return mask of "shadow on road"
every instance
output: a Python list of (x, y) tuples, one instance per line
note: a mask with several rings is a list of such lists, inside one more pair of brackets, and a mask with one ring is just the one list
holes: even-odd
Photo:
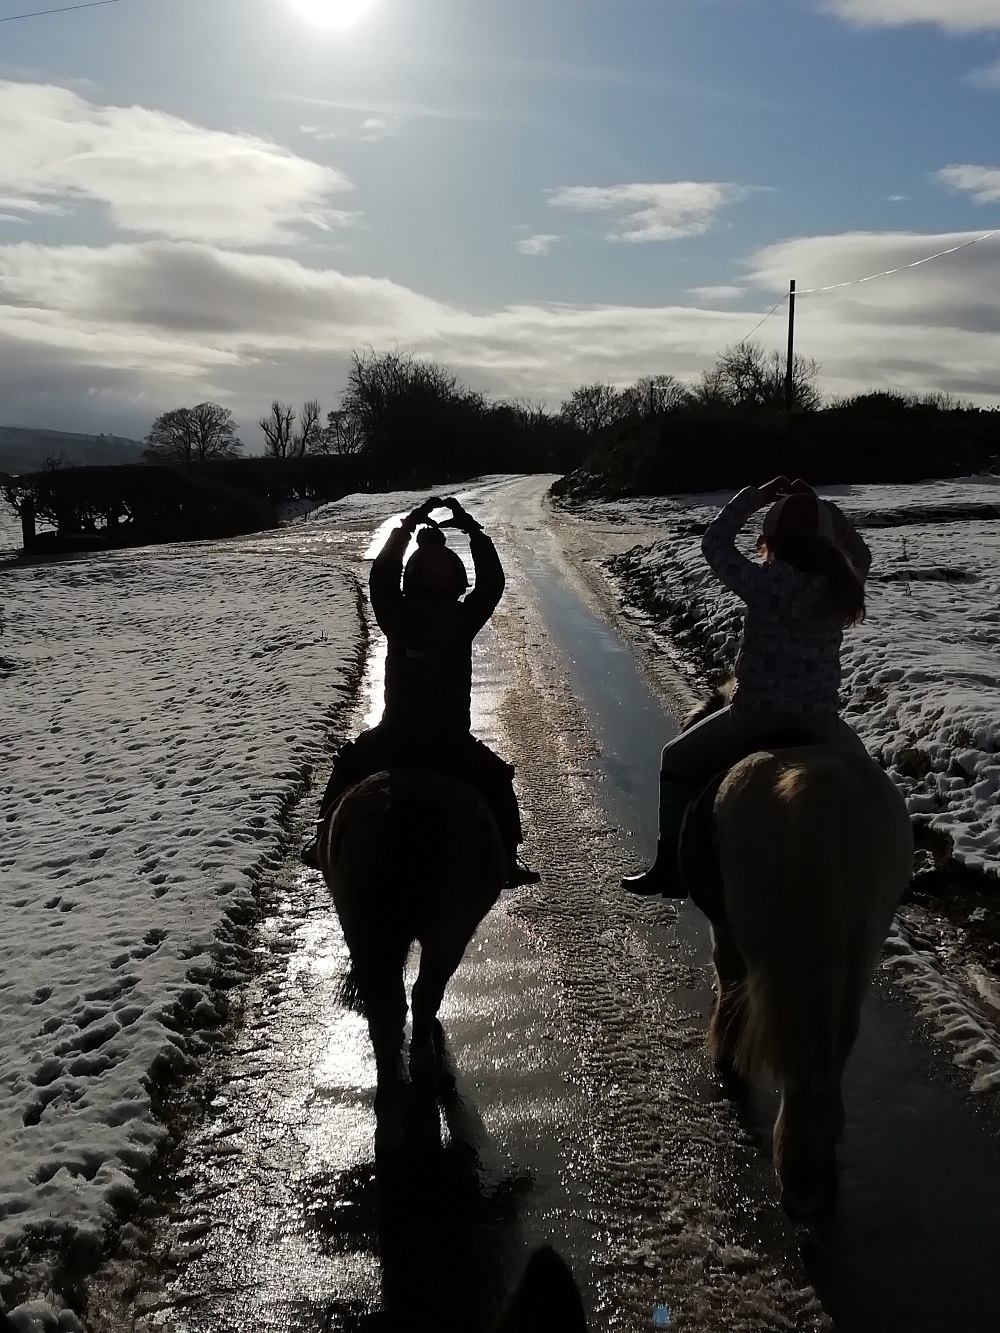
[(378, 1254), (382, 1271), (382, 1308), (376, 1312), (345, 1304), (327, 1310), (327, 1329), (363, 1333), (398, 1327), (432, 1328), (443, 1333), (474, 1333), (489, 1326), (502, 1307), (521, 1262), (519, 1199), (531, 1188), (531, 1176), (502, 1163), (474, 1102), (460, 1091), (452, 1057), (440, 1028), (437, 1035), (437, 1070), (427, 1078), (408, 1086), (404, 1113), (407, 1147), (375, 1154), (375, 1160), (341, 1173), (314, 1177), (305, 1184), (307, 1226), (320, 1235), (327, 1253), (373, 1252)]

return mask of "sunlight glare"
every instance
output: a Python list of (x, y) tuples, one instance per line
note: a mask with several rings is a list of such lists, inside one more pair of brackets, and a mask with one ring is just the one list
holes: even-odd
[(344, 29), (359, 21), (371, 6), (374, 0), (291, 0), (292, 7), (307, 20), (319, 26), (330, 29)]

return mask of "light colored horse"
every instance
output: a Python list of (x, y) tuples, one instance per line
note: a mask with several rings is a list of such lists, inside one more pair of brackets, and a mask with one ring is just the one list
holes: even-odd
[[(786, 1210), (797, 1219), (811, 1218), (829, 1202), (836, 1185), (835, 1153), (844, 1126), (842, 1075), (859, 1028), (861, 1006), (897, 906), (913, 873), (913, 834), (902, 794), (875, 761), (844, 749), (817, 745), (755, 753), (729, 769), (711, 809), (723, 883), (725, 920), (712, 922), (713, 957), (717, 974), (716, 999), (707, 1034), (710, 1052), (723, 1071), (746, 1077), (769, 1070), (782, 1094), (773, 1134), (774, 1161)], [(728, 701), (722, 690), (687, 719), (690, 726)]]
[(434, 1068), (434, 1028), (444, 991), (482, 919), (495, 903), (507, 878), (507, 856), (492, 816), (483, 799), (470, 785), (442, 774), (394, 770), (376, 774), (350, 787), (321, 825), (318, 848), (319, 863), (331, 892), (351, 956), (354, 979), (368, 1023), (377, 1065), (377, 1142), (386, 1147), (401, 1139), (400, 1099), (404, 1080), (403, 1040), (407, 1009), (403, 972), (411, 945), (417, 940), (421, 947), (419, 974), (412, 990), (411, 1075)]

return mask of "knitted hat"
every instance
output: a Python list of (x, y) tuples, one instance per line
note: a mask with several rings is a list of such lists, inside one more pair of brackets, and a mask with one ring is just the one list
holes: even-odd
[(419, 529), (416, 539), (417, 548), (407, 561), (403, 572), (402, 589), (404, 593), (418, 593), (425, 590), (428, 584), (439, 588), (442, 580), (453, 585), (459, 594), (468, 588), (468, 578), (464, 563), (459, 555), (446, 545), (444, 533), (434, 524)]
[(830, 512), (826, 505), (812, 493), (796, 492), (781, 498), (772, 505), (764, 517), (762, 528), (763, 537), (769, 539), (810, 539), (822, 541), (830, 545), (836, 545), (833, 524)]

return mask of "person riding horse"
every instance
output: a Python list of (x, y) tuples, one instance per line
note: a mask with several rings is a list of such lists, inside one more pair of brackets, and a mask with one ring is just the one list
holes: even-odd
[[(455, 498), (431, 497), (411, 511), (391, 534), (370, 569), (369, 586), (372, 611), (387, 640), (383, 717), (379, 724), (341, 747), (321, 803), (319, 825), (351, 785), (374, 773), (393, 768), (442, 772), (466, 781), (478, 791), (490, 809), (508, 857), (508, 887), (537, 882), (540, 877), (521, 862), (517, 851), (523, 835), (512, 767), (471, 734), (472, 642), (491, 617), (505, 589), (505, 575), (493, 542)], [(450, 508), (453, 518), (446, 523), (468, 534), (476, 584), (467, 596), (468, 578), (461, 556), (447, 546), (441, 527), (430, 518), (432, 510)], [(315, 839), (302, 850), (305, 864), (318, 869)], [(403, 565), (406, 551), (416, 531), (417, 549)]]
[[(632, 893), (684, 899), (689, 895), (679, 871), (677, 847), (688, 802), (713, 775), (783, 732), (868, 755), (861, 739), (839, 716), (840, 655), (844, 628), (865, 618), (864, 585), (873, 556), (844, 513), (833, 502), (820, 500), (808, 483), (780, 476), (759, 487), (746, 487), (727, 503), (706, 530), (702, 542), (703, 555), (717, 577), (746, 604), (745, 620), (735, 664), (735, 685), (728, 704), (672, 740), (662, 751), (656, 860), (647, 871), (623, 878), (622, 886)], [(749, 517), (769, 505), (756, 543), (762, 561), (751, 561), (738, 550), (735, 539)]]

